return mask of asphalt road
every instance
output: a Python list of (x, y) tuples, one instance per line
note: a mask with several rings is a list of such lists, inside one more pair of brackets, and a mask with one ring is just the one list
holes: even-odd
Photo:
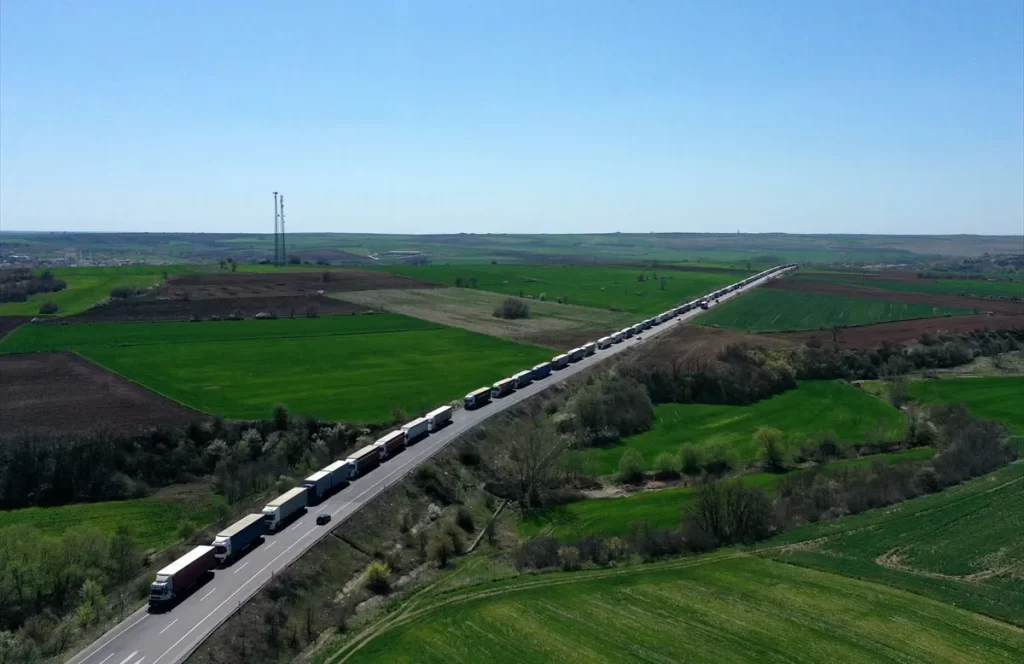
[[(362, 507), (462, 434), (492, 416), (544, 389), (627, 349), (661, 334), (700, 313), (699, 308), (643, 332), (640, 339), (632, 338), (597, 353), (488, 405), (474, 411), (456, 410), (451, 424), (439, 432), (428, 436), (307, 512), (282, 531), (264, 538), (264, 542), (227, 568), (217, 569), (213, 577), (168, 612), (150, 614), (147, 607), (141, 608), (69, 661), (73, 664), (173, 664), (182, 661), (225, 620), (273, 577)], [(723, 302), (787, 271), (782, 271), (721, 298)], [(331, 526), (315, 526), (315, 517), (322, 513), (332, 514)]]

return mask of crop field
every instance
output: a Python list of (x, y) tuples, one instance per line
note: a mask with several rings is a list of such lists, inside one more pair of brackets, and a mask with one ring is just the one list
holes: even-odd
[(545, 299), (553, 302), (561, 298), (567, 299), (568, 304), (622, 311), (638, 315), (650, 315), (739, 280), (748, 274), (745, 270), (725, 271), (689, 271), (579, 266), (492, 265), (426, 267), (392, 266), (379, 268), (393, 273), (454, 287), (457, 281), (471, 287), (502, 294)]
[(495, 317), (492, 312), (500, 306), (507, 296), (496, 293), (468, 288), (402, 289), (356, 291), (331, 295), (362, 306), (375, 308), (506, 339), (566, 350), (636, 322), (637, 317), (631, 314), (575, 305), (562, 305), (552, 302), (529, 301), (530, 317), (525, 319), (508, 320)]
[(1005, 376), (1003, 377), (986, 377), (944, 378), (936, 380), (915, 380), (910, 383), (910, 394), (913, 398), (926, 403), (946, 403), (961, 402), (966, 404), (974, 416), (1003, 421), (1014, 435), (1024, 435), (1024, 376)]
[(880, 582), (1024, 626), (1024, 462), (1018, 462), (964, 485), (878, 510), (796, 529), (772, 541), (771, 545), (795, 544), (790, 548), (769, 554), (778, 560)]
[(990, 281), (959, 279), (899, 279), (887, 280), (884, 273), (868, 278), (856, 275), (830, 273), (814, 274), (816, 279), (859, 286), (902, 292), (944, 295), (957, 295), (976, 298), (1024, 298), (1024, 283), (1011, 281)]
[(550, 574), (489, 583), (419, 600), (409, 611), (392, 613), (373, 634), (334, 651), (325, 650), (317, 662), (372, 662), (452, 663), (457, 662), (649, 662), (653, 661), (770, 662), (867, 661), (876, 662), (1015, 662), (1024, 647), (1024, 631), (891, 587), (754, 557), (720, 554), (658, 564), (588, 572)]
[(161, 549), (177, 541), (179, 525), (184, 521), (189, 521), (198, 529), (217, 520), (218, 504), (223, 503), (223, 498), (215, 495), (204, 485), (191, 486), (183, 485), (163, 491), (155, 496), (131, 500), (78, 504), (55, 507), (36, 507), (0, 512), (0, 538), (4, 528), (19, 525), (28, 525), (38, 530), (44, 535), (59, 535), (65, 531), (83, 524), (89, 524), (109, 533), (115, 533), (119, 527), (126, 528), (142, 549)]
[(614, 473), (626, 448), (636, 448), (650, 466), (662, 452), (676, 454), (682, 444), (692, 444), (702, 448), (719, 443), (730, 449), (740, 463), (755, 460), (758, 451), (752, 437), (760, 426), (779, 428), (786, 435), (787, 444), (798, 446), (830, 432), (839, 443), (860, 442), (876, 434), (890, 441), (902, 433), (903, 418), (899, 412), (871, 396), (839, 381), (802, 381), (798, 388), (748, 406), (689, 404), (662, 404), (655, 407), (655, 421), (652, 430), (627, 439), (616, 445), (578, 452), (587, 471), (602, 475)]
[(165, 274), (181, 274), (203, 271), (200, 266), (144, 266), (52, 268), (54, 276), (67, 282), (67, 286), (64, 290), (53, 293), (38, 293), (29, 297), (26, 302), (12, 302), (0, 304), (0, 316), (37, 316), (40, 306), (50, 300), (59, 306), (58, 316), (65, 316), (81, 312), (107, 299), (111, 290), (118, 286), (145, 288), (161, 284)]
[(283, 404), (296, 414), (355, 422), (390, 420), (395, 406), (413, 413), (459, 398), (467, 392), (551, 357), (551, 350), (515, 343), (392, 314), (303, 319), (228, 321), (196, 323), (140, 323), (24, 326), (0, 342), (0, 352), (26, 352), (56, 348), (72, 349), (95, 362), (162, 395), (201, 411), (241, 419), (268, 417), (274, 404)]
[(836, 326), (857, 326), (903, 320), (973, 313), (970, 309), (934, 306), (927, 304), (891, 302), (842, 296), (767, 289), (758, 289), (724, 303), (699, 316), (698, 320), (700, 324), (748, 332), (775, 332), (826, 329)]

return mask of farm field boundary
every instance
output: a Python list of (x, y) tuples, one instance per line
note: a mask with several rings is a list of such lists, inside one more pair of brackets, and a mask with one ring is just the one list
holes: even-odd
[[(942, 332), (968, 332), (976, 330), (1024, 330), (1024, 316), (961, 315), (936, 318), (926, 318), (856, 326), (842, 329), (838, 338), (839, 348), (870, 348), (881, 345), (885, 341), (904, 343), (915, 342), (923, 333), (936, 334)], [(772, 338), (799, 343), (814, 339), (824, 342), (832, 342), (831, 331), (818, 329), (793, 332), (778, 332), (769, 334)]]

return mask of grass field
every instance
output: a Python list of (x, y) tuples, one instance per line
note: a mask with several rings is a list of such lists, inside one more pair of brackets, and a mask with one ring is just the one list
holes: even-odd
[(164, 274), (179, 274), (203, 271), (201, 266), (167, 266), (84, 267), (78, 268), (50, 268), (54, 276), (67, 282), (67, 288), (55, 293), (39, 293), (32, 296), (25, 302), (0, 304), (0, 316), (37, 316), (40, 305), (51, 300), (60, 307), (57, 316), (79, 313), (108, 298), (111, 289), (117, 286), (144, 288), (162, 283)]
[(794, 530), (773, 541), (770, 545), (795, 544), (793, 548), (770, 554), (780, 560), (884, 583), (1024, 626), (1024, 462), (1019, 462), (958, 487), (893, 506)]
[(361, 422), (390, 420), (396, 405), (413, 414), (460, 397), (467, 392), (551, 357), (552, 351), (391, 314), (378, 315), (201, 323), (152, 323), (22, 327), (0, 343), (0, 352), (70, 349), (169, 398), (202, 411), (240, 419), (268, 417), (274, 404), (283, 403), (294, 413), (326, 419)]
[(1024, 645), (1024, 632), (962, 610), (881, 585), (753, 557), (718, 555), (619, 569), (527, 576), (420, 599), (410, 610), (393, 612), (375, 635), (360, 648), (326, 649), (314, 662), (350, 662), (579, 662), (911, 662), (1016, 662)]
[[(458, 278), (469, 284), (475, 279), (475, 288), (505, 294), (539, 297), (543, 294), (549, 302), (565, 297), (570, 304), (624, 311), (638, 315), (649, 315), (739, 280), (748, 273), (744, 271), (726, 272), (686, 272), (682, 271), (580, 266), (484, 265), (469, 266), (428, 266), (422, 267), (390, 266), (379, 269), (454, 287)], [(643, 274), (645, 281), (636, 280)]]
[[(668, 489), (638, 492), (627, 496), (582, 500), (538, 510), (523, 517), (517, 525), (517, 533), (526, 539), (544, 533), (565, 541), (574, 541), (588, 535), (627, 536), (631, 522), (646, 521), (654, 530), (679, 526), (682, 511), (689, 503), (693, 494), (693, 487), (678, 487)], [(869, 465), (878, 462), (891, 464), (931, 458), (935, 452), (934, 448), (926, 447), (898, 452), (832, 462), (824, 467), (830, 470)], [(742, 476), (743, 483), (773, 492), (781, 475), (766, 473), (755, 473)]]
[(1004, 377), (974, 377), (956, 378), (952, 377), (935, 380), (915, 380), (910, 383), (910, 394), (913, 398), (926, 403), (944, 403), (961, 402), (967, 405), (973, 415), (984, 418), (1000, 420), (1005, 423), (1013, 435), (1024, 435), (1024, 376), (1008, 376)]
[(651, 431), (629, 438), (614, 446), (594, 448), (575, 453), (582, 457), (584, 466), (589, 472), (604, 475), (616, 472), (620, 458), (627, 448), (638, 449), (650, 466), (659, 454), (665, 452), (676, 454), (683, 443), (706, 447), (719, 442), (731, 449), (740, 463), (755, 460), (758, 452), (752, 438), (759, 426), (775, 427), (783, 431), (790, 445), (799, 445), (824, 433), (830, 433), (840, 442), (859, 442), (878, 432), (890, 440), (902, 432), (902, 416), (895, 410), (873, 397), (839, 381), (803, 381), (798, 388), (749, 406), (726, 406), (695, 404), (662, 404), (655, 407), (655, 422)]
[(494, 310), (502, 304), (506, 296), (496, 293), (468, 288), (404, 289), (356, 291), (335, 294), (331, 296), (369, 307), (380, 309), (511, 340), (565, 349), (597, 336), (597, 332), (617, 330), (636, 322), (637, 316), (627, 313), (610, 311), (596, 308), (535, 301), (529, 301), (530, 317), (526, 319), (507, 320), (493, 316)]
[(130, 500), (70, 505), (57, 507), (31, 508), (0, 512), (0, 538), (4, 528), (17, 525), (30, 525), (45, 535), (58, 535), (71, 528), (84, 524), (91, 524), (106, 532), (115, 533), (119, 527), (126, 527), (143, 550), (160, 549), (178, 541), (178, 528), (182, 521), (189, 520), (197, 527), (202, 527), (217, 520), (217, 507), (224, 499), (211, 493), (208, 487), (178, 486), (151, 497)]
[(940, 307), (924, 304), (904, 303), (852, 298), (843, 296), (768, 289), (757, 289), (724, 303), (699, 316), (697, 320), (701, 324), (747, 332), (773, 332), (826, 329), (835, 325), (856, 326), (894, 321), (973, 313), (970, 309)]
[(894, 291), (990, 298), (997, 297), (1013, 297), (1024, 298), (1024, 283), (1008, 281), (991, 281), (948, 279), (923, 279), (916, 281), (887, 281), (872, 279), (868, 280), (858, 279), (855, 275), (827, 274), (816, 276), (816, 279)]

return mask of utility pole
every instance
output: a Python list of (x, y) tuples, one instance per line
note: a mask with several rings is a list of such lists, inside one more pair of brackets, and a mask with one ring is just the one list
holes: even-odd
[(279, 227), (278, 198), (278, 192), (273, 192), (274, 200), (274, 264), (279, 264), (279, 240), (278, 231)]
[(281, 247), (281, 263), (286, 265), (287, 261), (285, 225), (284, 201), (284, 197), (282, 193), (280, 196), (280, 231), (281, 237), (280, 241)]

